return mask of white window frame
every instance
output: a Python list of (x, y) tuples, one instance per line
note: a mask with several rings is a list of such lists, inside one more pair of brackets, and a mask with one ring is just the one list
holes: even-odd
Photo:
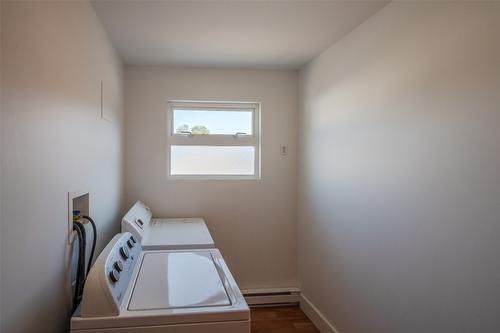
[[(168, 102), (167, 119), (167, 178), (174, 180), (222, 180), (261, 179), (261, 137), (260, 114), (261, 106), (259, 102), (226, 102), (173, 100)], [(222, 175), (201, 174), (193, 175), (171, 175), (171, 146), (253, 146), (255, 155), (254, 158), (254, 175), (236, 175), (232, 174)], [(241, 134), (237, 133), (233, 134), (180, 134), (175, 132), (173, 118), (174, 109), (203, 110), (226, 111), (252, 111), (253, 115), (252, 128), (252, 134)]]

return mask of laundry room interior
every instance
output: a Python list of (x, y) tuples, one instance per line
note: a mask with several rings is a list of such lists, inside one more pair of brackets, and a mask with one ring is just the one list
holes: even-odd
[(251, 0), (89, 0), (34, 1), (1, 0), (0, 9), (0, 333), (111, 333), (115, 332), (176, 333), (284, 333), (291, 332), (354, 333), (415, 333), (500, 332), (500, 17), (500, 1)]

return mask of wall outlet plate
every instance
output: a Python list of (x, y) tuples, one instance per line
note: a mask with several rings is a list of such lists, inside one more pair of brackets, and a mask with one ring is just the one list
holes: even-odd
[(280, 153), (282, 156), (286, 156), (288, 153), (288, 147), (285, 145), (281, 145), (280, 148)]

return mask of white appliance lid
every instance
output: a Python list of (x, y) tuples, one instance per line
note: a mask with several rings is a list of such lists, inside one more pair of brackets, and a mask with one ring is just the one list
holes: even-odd
[(214, 242), (206, 225), (203, 219), (199, 218), (166, 218), (160, 219), (154, 218), (151, 222), (147, 231), (143, 239), (142, 244), (146, 246), (153, 245), (159, 245), (172, 247), (190, 245), (201, 247), (213, 247)]
[(226, 306), (231, 303), (213, 259), (210, 251), (184, 251), (180, 252), (153, 252), (144, 254), (142, 263), (128, 307), (130, 311), (161, 309), (190, 308), (195, 307)]

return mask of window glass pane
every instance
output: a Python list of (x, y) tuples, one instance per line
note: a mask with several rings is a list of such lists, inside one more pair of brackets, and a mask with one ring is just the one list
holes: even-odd
[(251, 146), (171, 146), (171, 175), (255, 175), (255, 147)]
[(208, 110), (196, 110), (174, 109), (173, 112), (173, 129), (174, 133), (179, 133), (183, 131), (190, 131), (194, 134), (217, 134), (232, 135), (238, 133), (245, 133), (251, 135), (252, 131), (253, 111)]

